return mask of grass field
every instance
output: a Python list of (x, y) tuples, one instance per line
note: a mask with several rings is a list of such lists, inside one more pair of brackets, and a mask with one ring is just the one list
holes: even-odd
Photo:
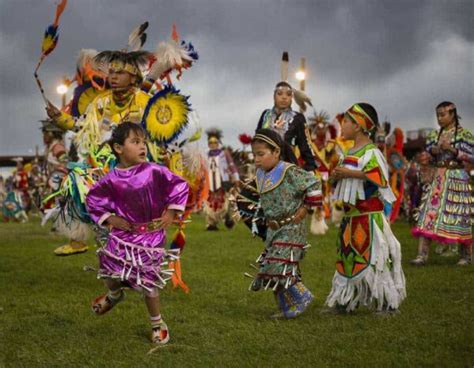
[(321, 315), (325, 298), (330, 290), (335, 258), (334, 246), (336, 233), (334, 228), (324, 237), (310, 236), (311, 248), (301, 266), (305, 283), (315, 294), (316, 300), (306, 313), (297, 319), (288, 321), (275, 321), (268, 318), (276, 309), (271, 292), (247, 292), (250, 280), (242, 275), (262, 249), (262, 243), (252, 237), (241, 223), (233, 231), (205, 232), (203, 219), (196, 215), (187, 231), (188, 243), (183, 255), (183, 277), (192, 290), (187, 295), (180, 291), (167, 289), (162, 294), (162, 312), (170, 328), (171, 340), (169, 345), (148, 354), (152, 346), (148, 341), (149, 323), (144, 304), (138, 293), (128, 292), (126, 301), (102, 317), (95, 317), (90, 310), (90, 301), (105, 290), (93, 273), (83, 271), (84, 264), (96, 267), (96, 257), (93, 248), (85, 254), (61, 258), (51, 252), (65, 240), (52, 234), (35, 220), (27, 224), (0, 223), (0, 367), (335, 367), (472, 367), (474, 363), (473, 307), (474, 303), (474, 267), (456, 267), (457, 258), (432, 255), (429, 266), (422, 268), (411, 267), (407, 262), (416, 254), (416, 241), (410, 236), (408, 225), (401, 223), (394, 226), (395, 233), (402, 244), (408, 297), (401, 307), (401, 314), (393, 317), (380, 317), (363, 308), (354, 315)]

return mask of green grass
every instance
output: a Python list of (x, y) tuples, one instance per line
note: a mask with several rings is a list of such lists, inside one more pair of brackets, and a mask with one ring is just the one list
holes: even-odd
[(394, 231), (402, 244), (408, 297), (401, 307), (401, 314), (390, 318), (378, 317), (362, 307), (355, 315), (345, 316), (320, 314), (326, 297), (330, 290), (335, 258), (334, 246), (336, 233), (334, 228), (324, 237), (310, 236), (311, 248), (302, 264), (303, 280), (316, 296), (316, 302), (298, 319), (287, 321), (273, 321), (268, 318), (276, 309), (272, 292), (247, 292), (250, 279), (243, 277), (243, 272), (253, 272), (247, 265), (254, 260), (262, 249), (262, 242), (251, 237), (247, 229), (240, 223), (234, 231), (205, 232), (203, 219), (196, 215), (187, 232), (188, 243), (183, 256), (183, 277), (192, 290), (189, 294), (167, 288), (162, 294), (162, 312), (170, 328), (171, 344), (147, 355), (152, 346), (148, 343), (149, 323), (144, 303), (138, 293), (128, 292), (126, 301), (102, 317), (95, 317), (90, 310), (90, 301), (105, 290), (93, 273), (83, 271), (83, 265), (97, 266), (94, 249), (85, 254), (60, 258), (51, 252), (65, 241), (39, 226), (38, 220), (26, 224), (0, 223), (0, 366), (11, 367), (327, 367), (421, 367), (472, 367), (474, 363), (473, 339), (474, 267), (456, 267), (457, 259), (431, 255), (429, 267), (421, 268), (411, 267), (407, 262), (416, 254), (416, 241), (410, 236), (408, 224), (396, 224)]

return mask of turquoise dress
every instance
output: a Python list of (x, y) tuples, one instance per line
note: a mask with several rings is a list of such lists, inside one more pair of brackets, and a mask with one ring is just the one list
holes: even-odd
[(306, 227), (305, 220), (296, 225), (291, 218), (301, 206), (314, 207), (322, 204), (321, 182), (314, 175), (292, 164), (280, 161), (275, 168), (268, 172), (258, 169), (256, 175), (257, 190), (260, 195), (260, 206), (263, 211), (267, 224), (278, 223), (279, 229), (268, 227), (264, 250), (257, 260), (259, 270), (251, 285), (251, 290), (269, 289), (278, 290), (282, 288), (287, 289), (301, 279), (299, 263), (303, 257), (307, 245), (306, 236)]

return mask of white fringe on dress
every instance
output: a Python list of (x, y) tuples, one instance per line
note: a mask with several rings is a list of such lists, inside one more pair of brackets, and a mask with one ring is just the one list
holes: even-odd
[(327, 225), (324, 217), (324, 213), (323, 213), (319, 211), (316, 211), (312, 214), (311, 219), (310, 228), (310, 232), (315, 235), (324, 235), (329, 229), (328, 225)]
[(79, 241), (84, 242), (88, 239), (90, 232), (89, 225), (84, 223), (77, 219), (71, 219), (70, 223), (66, 223), (61, 215), (56, 218), (55, 225), (58, 233), (64, 236), (69, 238), (74, 241)]
[[(364, 180), (353, 178), (345, 178), (338, 181), (335, 191), (334, 198), (350, 204), (355, 205), (357, 200), (365, 200), (364, 184)], [(388, 165), (382, 153), (377, 149), (368, 149), (358, 161), (358, 165), (356, 167), (349, 165), (342, 165), (351, 170), (361, 170), (365, 167), (374, 154), (385, 179), (388, 183), (389, 178), (388, 171)], [(397, 200), (388, 184), (386, 188), (379, 187), (378, 189), (384, 201), (391, 203)]]
[(400, 244), (393, 234), (387, 221), (383, 214), (383, 232), (374, 221), (372, 250), (370, 266), (360, 274), (353, 278), (347, 278), (341, 275), (336, 271), (332, 283), (332, 290), (327, 298), (326, 303), (329, 307), (333, 307), (337, 305), (346, 306), (346, 311), (351, 312), (359, 305), (363, 305), (374, 308), (379, 311), (389, 309), (398, 309), (401, 303), (406, 298), (405, 279), (401, 265), (401, 251)]

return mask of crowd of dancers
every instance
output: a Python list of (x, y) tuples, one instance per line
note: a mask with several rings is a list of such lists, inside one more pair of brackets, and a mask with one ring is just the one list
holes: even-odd
[[(68, 242), (55, 250), (56, 255), (72, 255), (87, 252), (90, 229), (96, 234), (99, 263), (98, 277), (105, 280), (106, 293), (92, 300), (92, 310), (99, 315), (106, 313), (124, 299), (126, 288), (141, 291), (149, 313), (153, 344), (166, 344), (170, 337), (168, 327), (161, 315), (159, 292), (169, 281), (186, 292), (190, 290), (182, 279), (180, 259), (185, 245), (185, 232), (192, 213), (203, 212), (207, 231), (218, 231), (222, 223), (231, 230), (238, 221), (244, 222), (251, 232), (264, 240), (263, 250), (255, 261), (250, 290), (272, 290), (279, 308), (273, 318), (293, 318), (304, 312), (315, 298), (304, 284), (299, 265), (308, 250), (306, 216), (311, 218), (309, 231), (322, 237), (331, 222), (340, 229), (336, 243), (337, 252), (332, 288), (326, 300), (327, 312), (350, 313), (364, 305), (379, 313), (396, 314), (406, 294), (400, 244), (391, 229), (391, 224), (401, 217), (413, 224), (413, 235), (419, 238), (418, 256), (411, 263), (418, 266), (427, 265), (430, 243), (434, 241), (460, 252), (459, 266), (470, 265), (472, 260), (472, 219), (474, 212), (471, 176), (474, 159), (474, 140), (471, 132), (461, 126), (456, 106), (451, 102), (441, 102), (435, 110), (440, 130), (433, 130), (419, 154), (409, 160), (403, 154), (403, 131), (397, 127), (390, 136), (388, 124), (379, 123), (377, 110), (369, 102), (355, 103), (332, 120), (323, 111), (307, 118), (304, 113), (309, 98), (291, 86), (285, 73), (273, 89), (273, 106), (263, 111), (252, 135), (241, 134), (242, 150), (223, 146), (221, 129), (208, 129), (207, 153), (199, 148), (201, 129), (187, 97), (175, 88), (174, 80), (199, 59), (192, 44), (181, 40), (174, 26), (169, 40), (160, 43), (155, 52), (143, 51), (148, 23), (134, 29), (124, 50), (80, 50), (75, 77), (69, 83), (76, 83), (72, 100), (60, 110), (45, 98), (47, 117), (41, 122), (45, 151), (42, 163), (35, 162), (26, 169), (20, 159), (12, 177), (0, 182), (1, 210), (4, 221), (27, 221), (29, 210), (40, 210), (43, 222), (52, 221), (55, 229), (70, 238)], [(63, 139), (67, 131), (74, 136), (69, 153)], [(177, 229), (166, 244), (166, 230), (171, 224)], [(294, 100), (300, 107), (300, 113), (291, 108)]]

